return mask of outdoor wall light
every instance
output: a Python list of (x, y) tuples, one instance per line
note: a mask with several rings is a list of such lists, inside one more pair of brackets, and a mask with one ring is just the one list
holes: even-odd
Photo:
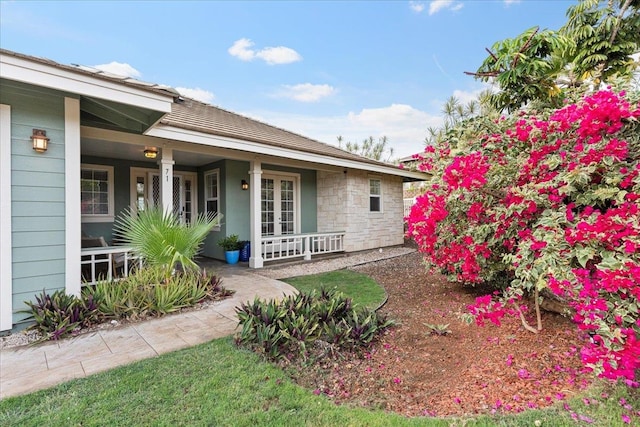
[(151, 159), (155, 159), (157, 156), (158, 152), (157, 148), (153, 147), (145, 147), (144, 154), (145, 157)]
[(248, 190), (249, 186), (248, 182), (246, 180), (242, 180), (241, 182), (241, 186), (242, 190)]
[(36, 152), (42, 153), (48, 150), (47, 149), (49, 140), (46, 136), (46, 130), (34, 129), (31, 137), (33, 148)]

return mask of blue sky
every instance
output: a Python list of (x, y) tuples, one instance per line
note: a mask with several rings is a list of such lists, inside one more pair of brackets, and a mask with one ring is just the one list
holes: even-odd
[(451, 94), (468, 101), (482, 89), (482, 85), (462, 72), (476, 70), (486, 56), (485, 48), (502, 39), (514, 37), (534, 25), (555, 30), (564, 24), (566, 9), (577, 1), (549, 0), (390, 1), (208, 2), (167, 1), (53, 2), (0, 0), (0, 47), (21, 53), (48, 58), (61, 63), (96, 67), (155, 83), (166, 84), (204, 101), (328, 143), (336, 143), (336, 136), (358, 142), (369, 136), (387, 136), (398, 157), (422, 151), (427, 128), (441, 123), (441, 105)]

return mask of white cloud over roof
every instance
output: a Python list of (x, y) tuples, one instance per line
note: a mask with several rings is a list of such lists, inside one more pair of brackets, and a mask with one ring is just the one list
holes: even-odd
[(251, 61), (257, 58), (264, 60), (268, 65), (286, 64), (296, 62), (302, 60), (302, 57), (299, 53), (292, 49), (284, 46), (268, 47), (259, 50), (251, 49), (256, 44), (249, 39), (243, 38), (234, 42), (234, 43), (228, 50), (229, 54), (243, 61)]
[(333, 87), (326, 84), (321, 84), (301, 83), (303, 84), (291, 85), (283, 85), (283, 90), (275, 94), (276, 97), (280, 97), (287, 98), (302, 102), (315, 102), (321, 99), (334, 94), (337, 90)]
[(139, 71), (127, 63), (122, 63), (114, 61), (107, 64), (102, 64), (93, 66), (93, 68), (106, 72), (113, 74), (134, 78), (139, 78), (143, 75)]
[(205, 103), (211, 104), (215, 98), (215, 95), (211, 92), (197, 87), (195, 88), (176, 87), (175, 89), (182, 95), (191, 98), (198, 100)]
[(427, 127), (439, 127), (443, 121), (441, 117), (420, 110), (405, 104), (393, 104), (387, 107), (375, 108), (366, 108), (359, 111), (337, 116), (314, 116), (266, 111), (243, 112), (242, 114), (329, 144), (337, 145), (337, 137), (342, 136), (344, 142), (350, 141), (358, 143), (372, 135), (376, 139), (383, 136), (388, 136), (389, 144), (394, 150), (394, 157), (404, 157), (424, 151), (424, 140), (427, 134)]

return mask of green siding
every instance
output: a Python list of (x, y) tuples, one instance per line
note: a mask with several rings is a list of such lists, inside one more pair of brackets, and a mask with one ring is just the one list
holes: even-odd
[[(35, 294), (45, 289), (49, 292), (65, 288), (64, 259), (65, 234), (64, 227), (64, 176), (65, 170), (64, 153), (65, 129), (64, 94), (56, 91), (2, 80), (0, 84), (0, 103), (10, 105), (11, 109), (12, 212), (13, 280), (13, 300), (14, 324), (22, 320), (27, 316), (16, 312), (25, 308), (24, 300), (33, 300)], [(30, 137), (34, 128), (45, 130), (50, 140), (46, 153), (38, 153), (33, 150)]]
[[(220, 169), (220, 211), (224, 215), (221, 230), (211, 232), (205, 241), (203, 248), (203, 255), (219, 259), (224, 259), (224, 252), (216, 243), (221, 237), (233, 234), (238, 234), (240, 240), (250, 240), (250, 191), (243, 191), (240, 184), (243, 179), (250, 183), (249, 170), (250, 166), (249, 162), (226, 160), (207, 165), (199, 169), (199, 205), (203, 210), (204, 202), (204, 173), (214, 169)], [(312, 170), (307, 170), (264, 164), (262, 168), (263, 172), (267, 171), (295, 173), (300, 175), (300, 201), (301, 233), (317, 232), (317, 201), (316, 172)]]

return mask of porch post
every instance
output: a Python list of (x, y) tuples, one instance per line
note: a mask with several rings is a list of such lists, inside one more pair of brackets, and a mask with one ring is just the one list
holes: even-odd
[(162, 147), (162, 157), (159, 162), (160, 168), (160, 198), (162, 207), (164, 212), (173, 212), (173, 166), (175, 163), (173, 160), (173, 153), (171, 148)]
[(262, 268), (263, 264), (261, 240), (261, 174), (262, 176), (261, 163), (258, 159), (250, 162), (250, 206), (251, 238), (251, 256), (249, 260), (249, 268)]
[(80, 168), (81, 158), (80, 111), (80, 99), (66, 97), (64, 102), (65, 110), (64, 148), (65, 170), (65, 289), (66, 293), (78, 296), (81, 294), (81, 208)]

